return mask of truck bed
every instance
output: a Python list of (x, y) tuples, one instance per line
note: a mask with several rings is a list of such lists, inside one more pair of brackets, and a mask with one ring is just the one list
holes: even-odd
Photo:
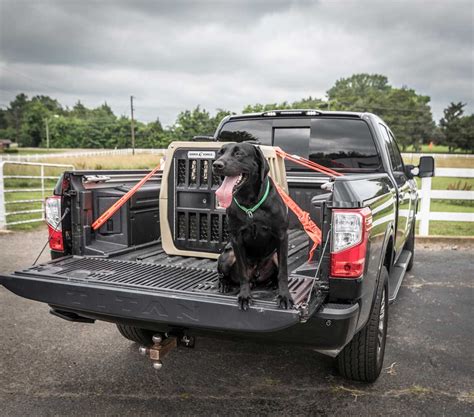
[(104, 316), (123, 317), (129, 319), (159, 321), (182, 326), (187, 325), (198, 327), (239, 330), (268, 331), (284, 328), (301, 321), (302, 309), (306, 308), (317, 264), (307, 264), (308, 238), (302, 230), (289, 230), (289, 288), (295, 302), (295, 309), (283, 310), (276, 307), (276, 290), (271, 288), (253, 289), (253, 307), (247, 312), (238, 311), (236, 291), (224, 294), (218, 292), (217, 283), (216, 261), (209, 259), (166, 255), (159, 242), (140, 249), (108, 257), (68, 256), (45, 264), (34, 266), (1, 278), (1, 283), (15, 293), (24, 297), (48, 303), (55, 308), (78, 313), (82, 316), (95, 318)]

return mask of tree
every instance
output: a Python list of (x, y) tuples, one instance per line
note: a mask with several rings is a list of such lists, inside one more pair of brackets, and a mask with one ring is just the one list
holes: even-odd
[(91, 111), (91, 115), (92, 117), (103, 118), (112, 119), (116, 119), (116, 117), (109, 105), (105, 102), (105, 103)]
[(57, 100), (52, 98), (48, 96), (41, 95), (37, 95), (32, 98), (31, 102), (34, 103), (38, 103), (48, 111), (53, 114), (60, 115), (64, 113), (64, 109), (63, 108)]
[(214, 133), (221, 119), (230, 113), (230, 112), (220, 109), (214, 117), (211, 117), (209, 112), (204, 109), (201, 109), (199, 105), (191, 111), (187, 110), (179, 114), (174, 125), (170, 128), (170, 140), (190, 140), (193, 136), (200, 135), (207, 135), (212, 136)]
[(261, 104), (260, 103), (252, 105), (248, 105), (244, 108), (242, 112), (245, 113), (259, 113), (273, 110), (278, 109), (290, 109), (292, 108), (291, 104), (285, 101), (286, 102), (279, 103)]
[[(472, 151), (473, 135), (473, 116), (463, 116), (461, 102), (461, 113), (457, 114), (456, 109), (450, 108), (438, 129), (433, 122), (430, 107), (430, 97), (418, 94), (408, 87), (394, 88), (389, 83), (387, 77), (377, 74), (357, 74), (338, 80), (327, 92), (327, 99), (310, 96), (294, 102), (284, 101), (280, 103), (256, 104), (246, 106), (242, 112), (262, 112), (277, 109), (303, 109), (344, 110), (366, 112), (372, 112), (383, 118), (393, 130), (402, 148), (412, 145), (417, 149), (421, 149), (421, 144), (432, 140), (441, 141), (452, 141), (450, 146)], [(48, 120), (50, 134), (51, 146), (58, 147), (131, 147), (130, 130), (131, 120), (125, 116), (117, 117), (106, 102), (97, 108), (88, 108), (78, 100), (72, 109), (64, 107), (55, 99), (48, 96), (38, 95), (30, 99), (24, 94), (18, 94), (6, 110), (0, 110), (0, 137), (15, 140), (24, 146), (45, 146), (45, 121)], [(172, 126), (163, 128), (158, 118), (150, 123), (136, 122), (136, 147), (166, 147), (172, 140), (188, 140), (197, 135), (213, 135), (222, 119), (231, 113), (227, 110), (217, 109), (214, 115), (197, 105), (194, 109), (181, 112)]]
[(8, 115), (8, 110), (4, 109), (0, 109), (0, 139), (14, 139), (16, 135), (15, 134), (15, 130), (12, 125), (11, 127), (8, 119), (9, 113)]
[(23, 117), (27, 107), (28, 103), (28, 96), (22, 93), (16, 96), (14, 100), (10, 102), (9, 108), (7, 110), (7, 119), (9, 127), (13, 128), (15, 133), (12, 139), (19, 143), (21, 136), (21, 129), (23, 121)]
[(378, 115), (390, 126), (403, 150), (412, 144), (416, 150), (421, 150), (421, 145), (432, 138), (435, 126), (429, 104), (430, 97), (417, 94), (414, 90), (406, 87), (394, 88), (388, 82), (387, 77), (377, 74), (355, 74), (348, 78), (338, 80), (335, 84), (327, 93), (332, 110), (343, 110), (363, 112), (372, 112)]
[(384, 98), (379, 111), (375, 105), (372, 111), (381, 116), (390, 127), (394, 133), (400, 146), (405, 150), (408, 146), (412, 145), (417, 152), (421, 150), (422, 144), (427, 142), (433, 138), (435, 127), (429, 103), (431, 99), (427, 96), (418, 95), (414, 90), (405, 88), (398, 89), (393, 87)]
[(73, 117), (77, 117), (82, 119), (86, 119), (89, 116), (90, 110), (88, 109), (78, 100), (77, 102), (70, 113)]
[(324, 101), (321, 99), (314, 97), (310, 96), (307, 98), (305, 98), (299, 101), (297, 101), (292, 104), (292, 108), (297, 109), (311, 109), (330, 110), (330, 104), (328, 101)]
[(443, 117), (440, 121), (440, 127), (445, 139), (444, 143), (448, 146), (449, 152), (452, 152), (458, 148), (465, 150), (471, 150), (472, 152), (474, 138), (473, 115), (463, 117), (464, 111), (465, 103), (459, 102), (455, 103), (451, 102), (449, 106), (443, 111)]
[(473, 154), (474, 148), (474, 114), (470, 114), (472, 115), (462, 117), (461, 122), (461, 139), (459, 143), (460, 148)]
[(136, 146), (140, 148), (161, 148), (166, 147), (169, 143), (170, 139), (167, 133), (160, 122), (159, 117), (156, 120), (147, 124), (140, 124), (136, 126)]
[(7, 111), (8, 110), (0, 109), (0, 128), (1, 130), (6, 129), (8, 128)]
[(211, 121), (212, 125), (211, 126), (213, 130), (214, 134), (216, 130), (220, 123), (225, 117), (235, 113), (230, 112), (230, 111), (219, 108), (218, 110), (217, 108), (217, 112)]
[(272, 103), (263, 105), (263, 104), (248, 105), (243, 109), (242, 113), (259, 113), (279, 109), (327, 109), (329, 104), (321, 99), (310, 97), (304, 98), (298, 101), (291, 103), (285, 101), (281, 103)]
[(51, 114), (45, 106), (38, 100), (28, 102), (25, 112), (24, 110), (23, 120), (19, 142), (22, 146), (30, 146), (37, 147), (43, 144), (44, 145), (46, 141), (46, 119), (50, 118)]
[(376, 94), (382, 94), (390, 91), (391, 87), (388, 83), (387, 77), (382, 75), (361, 73), (362, 74), (355, 74), (348, 78), (344, 78), (337, 80), (334, 86), (327, 91), (327, 95), (330, 101), (337, 101), (339, 106), (352, 106), (362, 98)]
[(456, 139), (459, 135), (460, 131), (460, 126), (459, 122), (464, 112), (463, 108), (465, 107), (465, 104), (461, 102), (455, 103), (451, 102), (449, 106), (443, 110), (443, 118), (440, 119), (440, 126), (444, 134), (446, 143), (450, 148), (455, 147), (456, 143)]

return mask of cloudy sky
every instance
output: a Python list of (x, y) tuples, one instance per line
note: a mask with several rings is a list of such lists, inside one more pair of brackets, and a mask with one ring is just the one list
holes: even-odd
[(432, 98), (432, 108), (436, 119), (440, 118), (443, 108), (451, 101), (466, 101), (473, 112), (473, 1), (398, 1), (322, 1), (262, 1), (227, 1), (55, 0), (0, 0), (0, 106), (5, 107), (17, 93), (50, 95), (69, 107), (79, 100), (91, 107), (107, 101), (117, 114), (129, 114), (129, 95), (135, 95), (136, 118), (147, 122), (158, 117), (165, 124), (171, 124), (179, 111), (200, 105), (214, 113), (218, 107), (238, 112), (247, 104), (297, 100), (310, 95), (322, 98), (337, 79), (359, 72), (384, 73), (394, 87), (405, 85)]

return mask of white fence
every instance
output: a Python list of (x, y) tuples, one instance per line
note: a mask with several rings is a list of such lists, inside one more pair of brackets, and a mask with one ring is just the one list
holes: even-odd
[[(123, 149), (108, 149), (86, 150), (79, 150), (63, 152), (49, 153), (23, 154), (25, 155), (17, 154), (0, 154), (0, 161), (24, 161), (29, 162), (52, 158), (65, 158), (70, 157), (93, 156), (116, 155), (133, 155), (133, 149), (129, 148), (125, 148)], [(167, 150), (163, 149), (155, 149), (141, 148), (139, 149), (135, 149), (135, 154), (162, 154)]]
[[(51, 168), (60, 168), (63, 170), (75, 170), (73, 165), (39, 163), (13, 161), (0, 161), (0, 230), (5, 229), (9, 226), (13, 225), (38, 222), (44, 220), (44, 206), (45, 198), (51, 195), (53, 187), (47, 185), (45, 180), (57, 180), (59, 175), (45, 175), (46, 171)], [(5, 175), (5, 167), (9, 165), (34, 167), (34, 171), (38, 171), (38, 175)], [(39, 182), (37, 189), (35, 184), (32, 188), (17, 188), (5, 186), (5, 180), (22, 179), (33, 181), (34, 183)], [(28, 214), (34, 214), (38, 212), (38, 216), (26, 220), (12, 221), (7, 220), (10, 216)], [(41, 202), (41, 208), (14, 210), (19, 205), (33, 205)], [(7, 195), (14, 195), (19, 193), (29, 195), (36, 198), (23, 198), (17, 199), (11, 198), (6, 198)], [(36, 197), (41, 193), (41, 198)]]
[[(474, 191), (448, 190), (432, 190), (432, 177), (422, 178), (422, 184), (420, 192), (421, 200), (421, 207), (417, 217), (420, 221), (419, 235), (424, 236), (429, 236), (429, 221), (453, 221), (470, 222), (474, 221), (474, 213), (435, 212), (430, 211), (431, 199), (438, 199), (463, 200), (474, 200)], [(437, 168), (435, 173), (437, 177), (466, 178), (474, 178), (474, 169)]]

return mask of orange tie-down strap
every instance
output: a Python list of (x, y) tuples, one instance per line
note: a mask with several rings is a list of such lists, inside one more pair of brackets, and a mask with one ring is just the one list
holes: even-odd
[(319, 228), (311, 219), (309, 213), (301, 209), (295, 202), (278, 184), (274, 182), (274, 186), (285, 204), (296, 216), (302, 225), (309, 238), (313, 241), (313, 245), (309, 253), (308, 263), (312, 259), (315, 251), (318, 246), (321, 242), (322, 236), (321, 230)]
[(93, 230), (97, 230), (99, 228), (110, 218), (131, 198), (133, 194), (149, 180), (155, 173), (161, 169), (162, 165), (161, 163), (156, 167), (125, 194), (108, 209), (97, 219), (93, 222), (92, 227)]
[[(301, 209), (294, 201), (278, 184), (274, 183), (275, 186), (280, 196), (289, 209), (294, 213), (302, 225), (309, 238), (313, 241), (313, 245), (309, 253), (309, 257), (308, 261), (311, 261), (317, 246), (321, 243), (322, 235), (320, 228), (311, 220), (309, 213)], [(278, 147), (276, 147), (276, 153), (283, 158), (298, 164), (315, 171), (331, 176), (342, 176), (343, 174), (321, 165), (297, 155), (292, 155), (285, 152)]]

